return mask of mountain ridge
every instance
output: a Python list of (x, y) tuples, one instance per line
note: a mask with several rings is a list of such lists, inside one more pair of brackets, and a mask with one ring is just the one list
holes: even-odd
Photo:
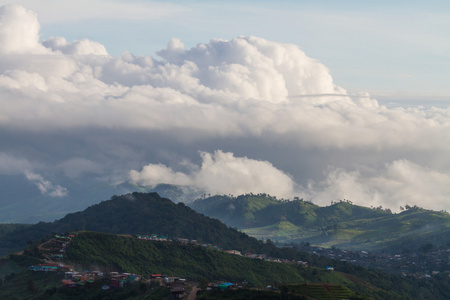
[(16, 230), (6, 231), (0, 238), (0, 255), (4, 255), (12, 251), (18, 251), (30, 243), (37, 241), (52, 233), (80, 230), (85, 230), (109, 233), (138, 234), (152, 234), (167, 235), (171, 237), (182, 237), (217, 244), (223, 247), (233, 245), (241, 250), (265, 247), (262, 242), (249, 237), (245, 234), (229, 227), (218, 220), (207, 217), (196, 212), (182, 203), (175, 203), (169, 199), (160, 197), (157, 193), (134, 193), (118, 196), (114, 196), (110, 199), (91, 206), (82, 211), (68, 214), (64, 218), (51, 222), (40, 222), (34, 225), (20, 227)]
[[(392, 213), (389, 209), (371, 208), (355, 205), (349, 201), (338, 201), (328, 206), (322, 207), (298, 198), (292, 201), (280, 201), (273, 197), (263, 194), (256, 195), (248, 194), (236, 197), (226, 196), (216, 196), (195, 201), (189, 205), (194, 209), (208, 216), (219, 219), (228, 225), (233, 226), (254, 237), (261, 239), (269, 239), (285, 243), (298, 243), (307, 242), (326, 247), (336, 246), (344, 249), (397, 250), (404, 246), (415, 248), (425, 243), (445, 244), (450, 242), (450, 216), (447, 212), (427, 210), (415, 206), (398, 213)], [(266, 205), (259, 206), (253, 202), (262, 201)], [(231, 211), (226, 207), (234, 207)], [(438, 238), (446, 233), (444, 238)]]

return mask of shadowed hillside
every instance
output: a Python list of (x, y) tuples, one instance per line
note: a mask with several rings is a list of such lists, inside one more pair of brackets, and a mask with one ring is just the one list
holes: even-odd
[(52, 232), (56, 233), (74, 230), (85, 230), (112, 233), (139, 234), (152, 234), (165, 235), (169, 237), (181, 237), (216, 244), (225, 248), (234, 248), (238, 250), (252, 250), (261, 249), (264, 244), (236, 230), (229, 228), (218, 220), (206, 217), (196, 212), (182, 203), (176, 204), (169, 199), (161, 198), (157, 193), (135, 193), (122, 196), (114, 196), (109, 200), (92, 206), (81, 212), (69, 214), (57, 221), (49, 223), (41, 222), (37, 224), (8, 231), (0, 237), (0, 254), (4, 255), (12, 251), (18, 251), (22, 249), (29, 243), (40, 240)]

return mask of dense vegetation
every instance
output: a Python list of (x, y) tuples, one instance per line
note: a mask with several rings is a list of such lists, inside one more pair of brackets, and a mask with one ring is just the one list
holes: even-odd
[(259, 251), (265, 247), (263, 243), (244, 234), (234, 229), (229, 228), (218, 220), (203, 216), (181, 203), (176, 204), (168, 199), (161, 198), (157, 193), (135, 193), (122, 196), (114, 196), (109, 200), (92, 206), (81, 212), (69, 214), (57, 221), (49, 223), (41, 222), (35, 225), (10, 231), (0, 237), (0, 255), (4, 255), (12, 251), (20, 251), (29, 243), (39, 241), (49, 234), (77, 230), (86, 230), (110, 233), (139, 234), (154, 234), (163, 235), (173, 238), (178, 237), (192, 239), (208, 243), (212, 243), (228, 249)]
[[(107, 271), (113, 270), (131, 272), (146, 275), (154, 273), (165, 273), (166, 275), (181, 276), (188, 279), (199, 280), (205, 279), (212, 280), (241, 281), (245, 280), (257, 287), (289, 282), (338, 284), (362, 295), (366, 295), (376, 299), (450, 299), (450, 279), (446, 273), (435, 277), (431, 280), (418, 280), (366, 269), (339, 261), (334, 261), (324, 257), (310, 256), (292, 249), (276, 249), (274, 254), (279, 255), (305, 257), (310, 263), (311, 267), (301, 267), (295, 264), (270, 263), (259, 260), (246, 258), (195, 245), (183, 245), (173, 242), (159, 242), (139, 240), (130, 236), (121, 236), (91, 232), (83, 232), (74, 239), (67, 251), (69, 263), (75, 265), (77, 269), (90, 269), (94, 266)], [(40, 277), (35, 274), (47, 274), (19, 270), (4, 276), (0, 293), (0, 299), (14, 299), (8, 296), (35, 293), (46, 299), (76, 299), (77, 295), (87, 299), (95, 299), (94, 295), (98, 291), (74, 292), (70, 296), (66, 290), (55, 288), (60, 277), (55, 278)], [(11, 255), (8, 259), (8, 263), (23, 267), (38, 262), (32, 256), (40, 257), (36, 246), (29, 246), (23, 255)], [(140, 295), (140, 291), (149, 292), (141, 287), (134, 287), (131, 295)], [(332, 272), (326, 271), (323, 267), (333, 265), (336, 271)], [(45, 297), (41, 295), (45, 288)], [(20, 295), (19, 299), (28, 298)], [(88, 293), (83, 295), (77, 293)]]
[(236, 282), (247, 281), (255, 286), (261, 287), (274, 282), (285, 282), (310, 281), (314, 279), (307, 270), (295, 264), (283, 264), (271, 263), (260, 260), (254, 260), (195, 245), (183, 245), (175, 243), (146, 241), (133, 238), (90, 232), (86, 232), (75, 238), (67, 252), (68, 259), (88, 269), (94, 265), (106, 268), (146, 275), (157, 273), (197, 280), (204, 278), (211, 280), (222, 280)]
[(201, 300), (218, 299), (239, 299), (246, 300), (250, 299), (259, 300), (263, 299), (270, 300), (280, 299), (291, 300), (325, 299), (340, 299), (365, 300), (371, 299), (364, 295), (360, 295), (352, 292), (348, 289), (340, 285), (328, 284), (288, 284), (286, 285), (278, 285), (278, 290), (251, 290), (247, 289), (239, 290), (225, 290), (225, 291), (217, 289), (210, 291), (201, 291), (198, 295), (197, 299)]
[[(23, 255), (12, 255), (0, 262), (0, 275), (3, 287), (0, 291), (0, 298), (4, 299), (17, 283), (23, 288), (29, 285), (28, 293), (33, 292), (35, 287), (47, 289), (47, 298), (58, 299), (64, 291), (54, 289), (48, 281), (39, 282), (36, 278), (26, 279), (33, 274), (22, 271), (25, 264), (31, 263), (32, 257), (39, 257), (37, 245), (42, 240), (54, 233), (76, 230), (85, 230), (126, 234), (155, 234), (186, 238), (216, 244), (224, 249), (235, 249), (243, 252), (262, 253), (279, 258), (307, 261), (311, 267), (303, 268), (293, 264), (279, 264), (253, 260), (192, 245), (180, 245), (172, 243), (157, 243), (113, 235), (88, 232), (79, 235), (72, 243), (67, 253), (72, 261), (86, 268), (93, 265), (146, 275), (155, 272), (197, 280), (201, 279), (239, 281), (246, 280), (257, 286), (286, 282), (312, 282), (333, 283), (344, 286), (355, 292), (379, 299), (450, 299), (450, 279), (447, 273), (442, 272), (431, 280), (418, 280), (366, 269), (346, 263), (297, 251), (293, 248), (278, 248), (271, 241), (261, 242), (225, 225), (217, 220), (206, 217), (180, 203), (176, 204), (153, 193), (135, 193), (122, 196), (115, 196), (110, 200), (90, 207), (84, 211), (68, 215), (63, 219), (50, 223), (41, 222), (32, 226), (5, 226), (0, 237), (0, 247), (4, 254), (12, 249), (23, 250), (28, 245)], [(262, 216), (272, 215), (272, 221), (280, 218), (280, 222), (306, 228), (316, 228), (325, 237), (338, 233), (345, 226), (359, 226), (365, 230), (358, 235), (372, 240), (380, 232), (389, 237), (390, 229), (393, 233), (402, 232), (404, 245), (414, 241), (413, 237), (438, 238), (440, 233), (447, 232), (448, 214), (412, 208), (400, 214), (393, 214), (383, 210), (358, 207), (346, 202), (341, 202), (325, 208), (320, 208), (310, 203), (298, 200), (290, 202), (280, 201), (265, 195), (251, 195), (244, 201), (227, 204), (236, 213), (241, 209), (240, 217), (245, 218), (247, 224), (257, 224), (264, 225)], [(333, 266), (336, 271), (332, 273), (323, 270), (327, 266)], [(440, 237), (442, 242), (446, 242), (450, 235)], [(218, 203), (235, 198), (223, 197)], [(229, 213), (222, 207), (218, 212)]]
[[(193, 245), (181, 245), (174, 243), (157, 242), (138, 240), (133, 238), (89, 232), (78, 235), (72, 242), (67, 254), (72, 261), (87, 267), (94, 265), (121, 271), (135, 272), (146, 276), (152, 273), (165, 273), (169, 275), (184, 277), (188, 279), (199, 280), (203, 278), (210, 280), (222, 280), (235, 282), (246, 281), (257, 287), (262, 287), (269, 284), (303, 282), (318, 282), (341, 285), (355, 292), (379, 299), (435, 299), (447, 299), (450, 295), (450, 280), (448, 276), (436, 277), (433, 282), (402, 277), (369, 270), (342, 262), (333, 261), (322, 257), (313, 256), (312, 265), (316, 264), (320, 268), (312, 267), (307, 268), (292, 264), (274, 263), (251, 259)], [(332, 263), (337, 271), (333, 272), (326, 271), (324, 267)]]
[(200, 300), (277, 300), (281, 299), (292, 300), (308, 300), (307, 296), (285, 295), (284, 293), (283, 297), (280, 292), (276, 291), (264, 290), (253, 290), (245, 289), (243, 290), (228, 290), (224, 291), (220, 290), (210, 291), (202, 291), (198, 293), (197, 299)]
[(9, 233), (14, 231), (23, 229), (28, 227), (32, 225), (29, 224), (0, 224), (0, 237), (1, 237)]
[(153, 300), (170, 299), (170, 289), (165, 287), (160, 287), (153, 289), (148, 284), (143, 282), (132, 284), (126, 288), (109, 290), (105, 292), (101, 290), (101, 286), (107, 282), (98, 281), (82, 288), (70, 289), (63, 287), (48, 289), (44, 291), (38, 296), (35, 297), (36, 300), (77, 300), (81, 299), (86, 300), (121, 300), (125, 299), (130, 300)]
[(278, 241), (292, 243), (309, 242), (313, 244), (331, 247), (335, 246), (346, 249), (354, 249), (396, 251), (406, 248), (414, 249), (428, 243), (436, 245), (450, 244), (450, 215), (445, 212), (438, 212), (407, 206), (406, 210), (398, 214), (394, 214), (381, 208), (370, 208), (354, 205), (349, 201), (340, 201), (325, 207), (321, 207), (300, 199), (292, 201), (281, 201), (264, 194), (255, 195), (250, 194), (236, 197), (226, 196), (216, 196), (198, 200), (189, 205), (196, 210), (211, 217), (217, 218), (230, 226), (235, 226), (250, 235), (259, 238), (268, 238)]

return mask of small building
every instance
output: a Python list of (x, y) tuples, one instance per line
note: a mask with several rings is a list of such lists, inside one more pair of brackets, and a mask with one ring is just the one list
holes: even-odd
[(218, 288), (221, 289), (227, 289), (233, 286), (234, 286), (234, 284), (229, 282), (225, 282), (227, 283), (222, 283), (218, 285)]

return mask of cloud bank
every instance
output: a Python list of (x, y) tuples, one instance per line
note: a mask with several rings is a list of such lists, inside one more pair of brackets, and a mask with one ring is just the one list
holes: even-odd
[(253, 160), (246, 157), (236, 157), (231, 153), (225, 153), (219, 150), (212, 153), (201, 152), (202, 162), (200, 167), (194, 166), (192, 171), (188, 174), (180, 172), (176, 172), (170, 168), (161, 164), (151, 164), (144, 166), (141, 172), (134, 170), (130, 171), (130, 177), (132, 181), (145, 185), (155, 185), (161, 183), (165, 183), (179, 185), (195, 186), (210, 194), (230, 194), (239, 195), (253, 192), (258, 193), (266, 193), (288, 198), (292, 198), (294, 194), (295, 183), (290, 176), (275, 168), (270, 162)]
[[(237, 37), (231, 40), (214, 39), (186, 50), (182, 40), (173, 39), (158, 53), (159, 57), (139, 56), (126, 52), (117, 57), (110, 56), (102, 44), (85, 39), (69, 42), (62, 36), (39, 41), (39, 24), (36, 14), (18, 5), (0, 7), (0, 132), (3, 142), (0, 146), (0, 173), (33, 171), (33, 174), (53, 174), (67, 179), (82, 178), (84, 174), (95, 174), (99, 181), (114, 183), (130, 179), (145, 184), (161, 182), (194, 185), (219, 193), (263, 192), (283, 197), (296, 193), (318, 203), (344, 198), (359, 204), (370, 205), (374, 203), (393, 208), (405, 203), (426, 207), (450, 209), (448, 179), (450, 172), (450, 109), (433, 107), (401, 107), (389, 108), (380, 104), (366, 93), (351, 94), (335, 84), (328, 68), (318, 61), (309, 57), (296, 45), (276, 43), (256, 37)], [(46, 187), (45, 179), (31, 176), (47, 193), (64, 194), (64, 190), (58, 192), (58, 183)]]
[(372, 170), (367, 174), (363, 174), (359, 171), (347, 171), (343, 169), (335, 168), (329, 170), (325, 180), (318, 182), (311, 182), (302, 192), (303, 197), (310, 199), (314, 199), (318, 204), (326, 205), (333, 201), (344, 199), (350, 199), (357, 203), (364, 203), (375, 207), (382, 206), (391, 208), (395, 211), (399, 211), (399, 207), (408, 204), (421, 205), (425, 204), (429, 208), (440, 210), (447, 207), (450, 193), (450, 177), (448, 173), (441, 172), (415, 164), (407, 160), (398, 160), (386, 164), (381, 170)]

